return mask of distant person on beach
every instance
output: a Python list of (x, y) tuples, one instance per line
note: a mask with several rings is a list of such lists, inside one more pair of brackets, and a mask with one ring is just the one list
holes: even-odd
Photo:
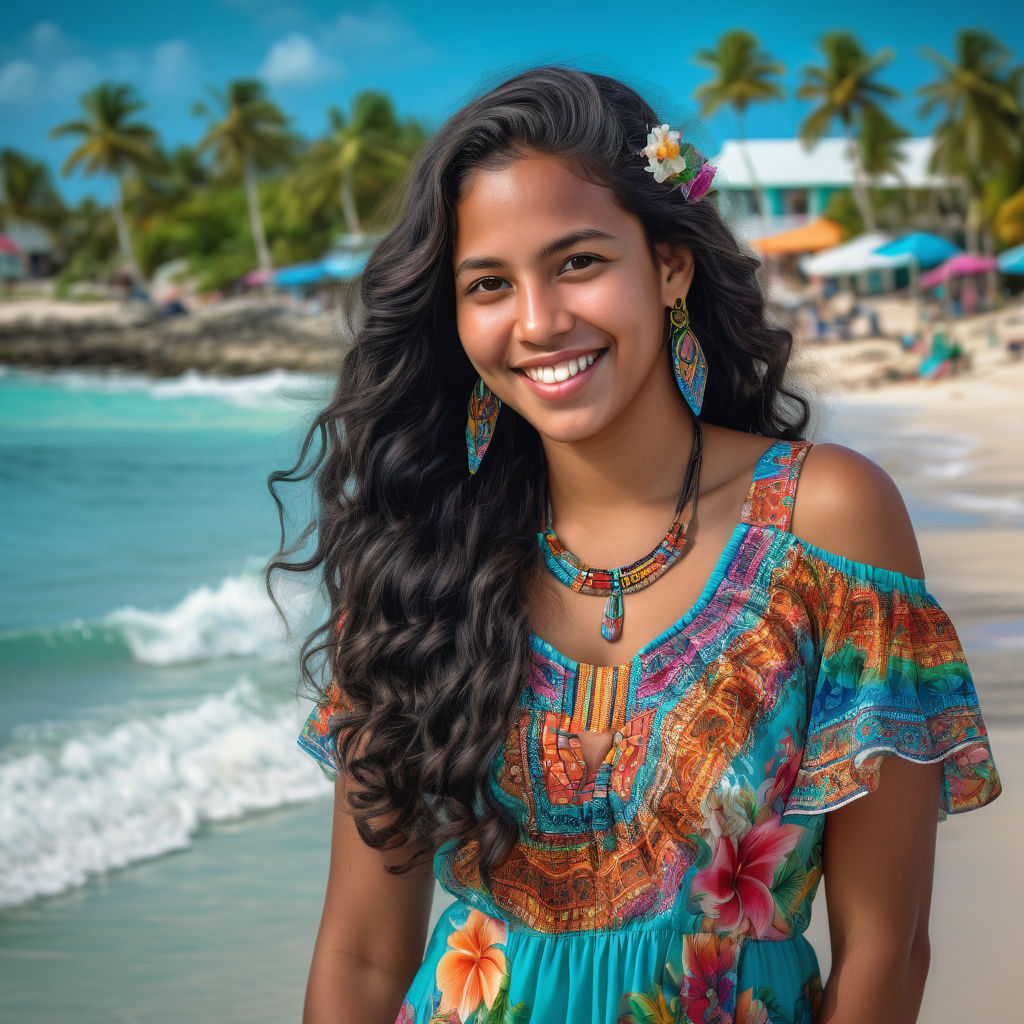
[[(330, 871), (306, 992), (305, 1022), (582, 1024), (653, 1021), (915, 1022), (925, 986), (937, 821), (990, 803), (1002, 791), (976, 690), (953, 624), (929, 592), (912, 524), (896, 485), (878, 465), (848, 447), (808, 441), (809, 401), (785, 383), (792, 336), (767, 322), (754, 259), (742, 251), (708, 195), (716, 169), (632, 89), (606, 76), (549, 66), (515, 76), (456, 112), (421, 150), (396, 227), (377, 245), (360, 280), (359, 315), (333, 398), (311, 426), (295, 468), (272, 475), (272, 484), (316, 480), (315, 550), (301, 561), (282, 551), (269, 569), (322, 574), (330, 615), (304, 646), (300, 668), (318, 698), (298, 740), (336, 782)], [(805, 932), (820, 879), (825, 878), (833, 964), (826, 985)], [(427, 935), (435, 880), (454, 898)]]

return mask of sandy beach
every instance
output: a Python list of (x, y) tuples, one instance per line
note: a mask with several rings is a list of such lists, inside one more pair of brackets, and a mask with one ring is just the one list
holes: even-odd
[[(824, 397), (815, 431), (818, 439), (842, 442), (872, 457), (887, 470), (900, 487), (914, 521), (930, 590), (950, 615), (962, 640), (991, 733), (991, 744), (1005, 790), (990, 807), (950, 818), (939, 825), (931, 924), (931, 970), (919, 1021), (923, 1024), (953, 1024), (967, 1019), (1014, 1020), (1020, 1015), (1014, 975), (1017, 913), (1024, 907), (1015, 850), (1024, 801), (1024, 461), (1024, 365), (988, 342), (989, 327), (1005, 331), (1004, 321), (982, 319), (964, 339), (974, 358), (971, 372), (949, 379), (868, 385), (871, 349), (892, 353), (883, 343), (870, 341), (803, 347), (795, 365)], [(817, 896), (809, 935), (819, 953), (824, 976), (829, 965), (826, 899), (823, 889)]]

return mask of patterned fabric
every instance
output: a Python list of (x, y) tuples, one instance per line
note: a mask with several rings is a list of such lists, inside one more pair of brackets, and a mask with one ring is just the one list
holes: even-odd
[[(401, 1021), (670, 1022), (811, 1022), (823, 994), (817, 959), (804, 934), (821, 874), (825, 813), (876, 789), (882, 756), (942, 763), (945, 776), (936, 817), (982, 807), (1002, 791), (977, 696), (955, 628), (921, 579), (847, 559), (794, 536), (788, 528), (807, 442), (774, 442), (757, 463), (740, 520), (697, 601), (677, 622), (620, 666), (593, 666), (574, 662), (534, 635), (532, 670), (504, 746), (490, 767), (495, 798), (520, 824), (519, 842), (489, 881), (480, 876), (474, 844), (441, 847), (434, 859), (435, 876), (456, 901), (440, 918), (403, 1006)], [(299, 742), (330, 771), (333, 764), (325, 726), (328, 707), (311, 714)], [(595, 772), (588, 772), (578, 733), (613, 732), (612, 748)]]

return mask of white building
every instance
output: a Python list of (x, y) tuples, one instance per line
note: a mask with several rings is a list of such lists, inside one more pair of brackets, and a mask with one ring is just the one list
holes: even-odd
[[(757, 139), (747, 141), (746, 146), (760, 186), (766, 195), (765, 219), (756, 215), (755, 187), (740, 143), (728, 140), (711, 162), (718, 168), (714, 185), (721, 195), (721, 210), (735, 232), (745, 239), (768, 236), (797, 227), (821, 216), (833, 192), (852, 189), (854, 177), (847, 141), (842, 138), (824, 138), (809, 152), (798, 139)], [(948, 179), (931, 174), (927, 169), (934, 145), (933, 137), (904, 139), (899, 145), (904, 158), (897, 175), (887, 174), (869, 180), (871, 189), (901, 188), (928, 189), (948, 187), (952, 184)]]

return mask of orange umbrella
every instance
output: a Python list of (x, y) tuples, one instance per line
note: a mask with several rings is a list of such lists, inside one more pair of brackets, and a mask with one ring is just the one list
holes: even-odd
[(814, 221), (793, 230), (751, 241), (751, 246), (765, 255), (778, 255), (815, 252), (838, 245), (843, 239), (843, 227), (823, 216)]

